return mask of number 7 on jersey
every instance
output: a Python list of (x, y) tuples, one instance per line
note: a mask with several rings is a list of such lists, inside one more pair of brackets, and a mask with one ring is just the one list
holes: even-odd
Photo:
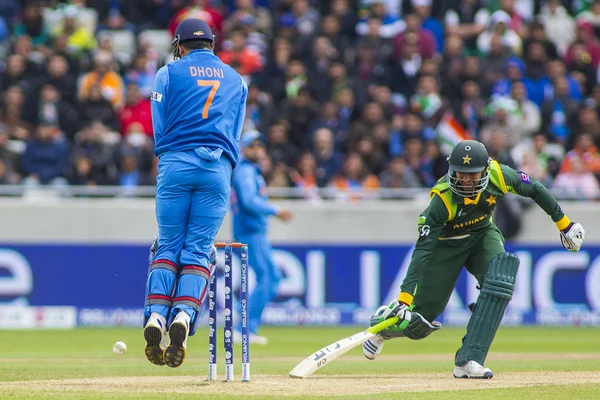
[(214, 99), (215, 94), (220, 86), (220, 80), (198, 80), (197, 83), (199, 86), (206, 87), (211, 87), (208, 97), (203, 109), (202, 118), (204, 119), (208, 118), (208, 113), (211, 105)]

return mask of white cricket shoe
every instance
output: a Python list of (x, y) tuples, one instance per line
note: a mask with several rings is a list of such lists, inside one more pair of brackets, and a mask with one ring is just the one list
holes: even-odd
[(242, 333), (237, 330), (233, 330), (233, 338), (234, 344), (242, 344)]
[(179, 367), (185, 359), (186, 353), (186, 348), (190, 322), (190, 316), (184, 311), (180, 311), (176, 316), (169, 328), (170, 345), (166, 349), (164, 355), (165, 364), (170, 367), (175, 368)]
[(469, 361), (468, 363), (462, 366), (455, 366), (453, 374), (455, 378), (460, 378), (483, 379), (491, 379), (493, 376), (493, 372), (488, 368), (484, 367), (475, 361)]
[[(248, 338), (248, 342), (251, 344), (255, 344), (264, 346), (268, 344), (268, 340), (266, 337), (255, 334), (250, 333)], [(233, 333), (233, 339), (235, 344), (242, 344), (242, 335), (240, 331), (234, 330)]]
[(362, 346), (363, 353), (366, 358), (370, 360), (374, 360), (381, 352), (385, 343), (385, 339), (381, 335), (377, 334), (372, 338), (363, 343)]
[(268, 340), (266, 337), (251, 333), (249, 336), (249, 342), (252, 344), (256, 344), (264, 346), (268, 344)]
[(145, 353), (148, 360), (156, 365), (165, 365), (164, 356), (164, 352), (167, 347), (168, 343), (166, 331), (166, 321), (164, 317), (157, 313), (153, 313), (148, 320), (144, 329), (144, 337), (146, 341)]

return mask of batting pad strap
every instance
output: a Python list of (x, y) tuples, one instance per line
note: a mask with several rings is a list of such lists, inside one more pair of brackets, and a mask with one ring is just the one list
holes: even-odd
[(168, 260), (164, 260), (159, 260), (153, 261), (150, 267), (151, 271), (155, 269), (165, 269), (170, 271), (177, 275), (178, 271), (178, 265)]
[(509, 282), (504, 281), (500, 279), (490, 277), (489, 279), (488, 285), (484, 285), (481, 290), (481, 293), (488, 294), (497, 298), (499, 298), (508, 302), (512, 299), (514, 288), (514, 284)]
[(181, 275), (190, 274), (200, 276), (208, 280), (210, 277), (210, 270), (209, 268), (197, 265), (185, 265), (182, 269)]
[(568, 227), (571, 222), (569, 219), (565, 214), (560, 220), (555, 222), (556, 225), (559, 231), (561, 231)]
[(158, 304), (162, 305), (171, 306), (174, 299), (170, 296), (158, 294), (148, 294), (146, 302), (146, 306), (154, 304)]
[(178, 305), (185, 305), (191, 307), (197, 311), (199, 311), (202, 305), (201, 301), (193, 297), (187, 296), (180, 296), (174, 298), (172, 303), (174, 307)]

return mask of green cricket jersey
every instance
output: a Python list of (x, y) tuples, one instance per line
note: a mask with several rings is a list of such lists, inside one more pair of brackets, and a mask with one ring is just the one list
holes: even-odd
[(498, 200), (509, 192), (533, 199), (552, 219), (556, 224), (559, 230), (566, 228), (570, 222), (555, 199), (544, 186), (523, 172), (516, 171), (493, 160), (490, 164), (490, 179), (487, 188), (474, 199), (464, 198), (453, 193), (449, 186), (447, 175), (441, 178), (430, 192), (431, 202), (418, 219), (418, 231), (419, 235), (406, 278), (402, 284), (400, 300), (408, 304), (412, 303), (413, 295), (420, 273), (421, 268), (428, 265), (437, 246), (441, 241), (461, 239), (481, 232), (492, 227), (492, 214)]

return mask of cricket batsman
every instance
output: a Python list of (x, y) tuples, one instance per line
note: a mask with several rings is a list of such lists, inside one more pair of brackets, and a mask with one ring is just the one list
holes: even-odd
[(213, 269), (209, 258), (215, 236), (222, 223), (229, 203), (232, 171), (237, 165), (239, 157), (238, 142), (245, 116), (247, 87), (240, 75), (214, 55), (214, 37), (206, 21), (191, 18), (182, 21), (176, 30), (172, 48), (175, 61), (161, 68), (156, 76), (151, 97), (151, 106), (155, 143), (155, 154), (159, 158), (156, 194), (156, 214), (158, 226), (158, 247), (152, 261), (147, 282), (144, 336), (146, 343), (145, 354), (150, 362), (175, 368), (180, 366), (185, 358), (188, 335), (194, 335), (199, 310), (206, 295), (207, 284)]
[(498, 200), (509, 192), (533, 199), (555, 221), (563, 246), (571, 252), (579, 251), (583, 243), (585, 233), (581, 224), (570, 221), (556, 201), (546, 188), (525, 173), (516, 171), (491, 159), (484, 145), (478, 141), (468, 140), (456, 144), (449, 157), (449, 172), (431, 189), (429, 205), (418, 219), (418, 237), (411, 261), (398, 298), (389, 305), (380, 307), (371, 319), (371, 326), (394, 316), (399, 316), (399, 322), (363, 344), (363, 354), (373, 361), (382, 350), (385, 340), (400, 337), (407, 337), (414, 340), (422, 339), (441, 328), (441, 324), (433, 320), (445, 309), (463, 265), (477, 280), (481, 291), (475, 304), (469, 306), (472, 312), (462, 344), (455, 355), (454, 378), (493, 378), (493, 372), (483, 365), (506, 308), (513, 295), (519, 260), (514, 254), (505, 252), (503, 236), (492, 220), (492, 213)]
[[(257, 131), (248, 131), (243, 134), (240, 142), (240, 146), (243, 156), (239, 166), (233, 173), (233, 186), (231, 202), (231, 207), (233, 218), (233, 233), (236, 241), (248, 244), (248, 261), (250, 268), (255, 272), (256, 284), (248, 300), (248, 319), (249, 339), (250, 343), (266, 345), (267, 339), (257, 334), (263, 310), (267, 303), (276, 296), (280, 280), (280, 273), (272, 257), (272, 248), (267, 236), (269, 217), (275, 216), (284, 222), (290, 220), (292, 216), (291, 212), (279, 208), (269, 203), (266, 194), (266, 185), (259, 164), (265, 153), (265, 144), (263, 135)], [(239, 321), (234, 332), (234, 341), (241, 342), (241, 321)]]

